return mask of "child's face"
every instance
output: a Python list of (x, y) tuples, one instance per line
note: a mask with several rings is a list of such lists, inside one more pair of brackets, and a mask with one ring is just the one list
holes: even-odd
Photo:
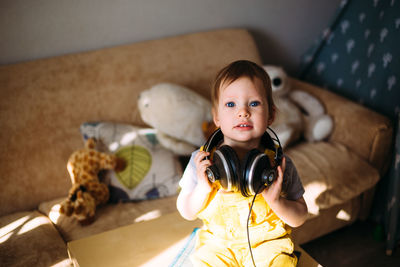
[(221, 85), (219, 99), (217, 105), (213, 110), (214, 123), (221, 128), (224, 135), (224, 144), (232, 146), (237, 146), (249, 148), (249, 149), (258, 147), (261, 137), (265, 132), (269, 124), (268, 104), (265, 91), (260, 80), (256, 78), (253, 82), (249, 77), (241, 77), (228, 85), (224, 84)]

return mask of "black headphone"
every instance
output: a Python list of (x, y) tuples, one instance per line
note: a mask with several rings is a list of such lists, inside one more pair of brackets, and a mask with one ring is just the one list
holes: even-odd
[[(240, 192), (245, 198), (259, 193), (272, 183), (277, 178), (277, 167), (281, 164), (283, 156), (282, 148), (279, 140), (276, 134), (269, 126), (268, 129), (274, 134), (279, 145), (277, 147), (274, 141), (266, 131), (261, 138), (261, 143), (266, 149), (264, 154), (257, 149), (250, 150), (246, 155), (242, 164), (234, 151), (230, 146), (226, 145), (216, 148), (222, 142), (224, 137), (221, 129), (217, 129), (210, 137), (201, 149), (211, 154), (213, 165), (207, 168), (206, 172), (208, 178), (211, 183), (218, 181), (224, 190), (231, 191)], [(269, 155), (273, 153), (274, 163), (271, 163)]]

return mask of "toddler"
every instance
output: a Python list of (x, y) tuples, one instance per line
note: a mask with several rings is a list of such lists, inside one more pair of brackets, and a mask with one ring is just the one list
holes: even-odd
[[(198, 150), (193, 153), (180, 181), (181, 191), (178, 196), (177, 207), (182, 217), (189, 220), (199, 218), (203, 220), (204, 227), (197, 232), (196, 250), (191, 257), (194, 266), (268, 266), (293, 266), (297, 265), (297, 259), (293, 254), (293, 244), (290, 237), (290, 227), (297, 227), (305, 222), (307, 214), (307, 207), (303, 197), (304, 190), (293, 162), (285, 155), (282, 160), (282, 164), (277, 168), (277, 177), (272, 184), (254, 196), (246, 197), (239, 192), (226, 190), (216, 183), (210, 183), (207, 174), (207, 169), (213, 164), (212, 157), (209, 152)], [(221, 129), (224, 138), (218, 146), (227, 145), (233, 149), (241, 163), (244, 159), (251, 149), (266, 150), (261, 139), (274, 119), (276, 110), (272, 97), (271, 82), (266, 72), (261, 67), (254, 63), (246, 60), (240, 60), (232, 63), (221, 70), (216, 77), (212, 90), (212, 114), (215, 125)], [(249, 233), (249, 239), (247, 235), (247, 226)], [(250, 208), (254, 200), (250, 215)]]

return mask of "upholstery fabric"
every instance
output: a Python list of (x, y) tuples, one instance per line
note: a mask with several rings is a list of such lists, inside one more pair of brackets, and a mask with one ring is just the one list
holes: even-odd
[(306, 192), (304, 196), (310, 213), (318, 215), (320, 210), (329, 208), (335, 205), (344, 203), (354, 198), (375, 185), (379, 179), (379, 175), (378, 171), (361, 158), (349, 150), (345, 146), (335, 143), (320, 142), (316, 143), (303, 143), (296, 146), (296, 149), (290, 149), (286, 151), (295, 164)]
[(360, 197), (358, 196), (345, 203), (336, 205), (328, 209), (321, 210), (319, 216), (309, 214), (309, 217), (305, 223), (301, 227), (292, 229), (292, 238), (296, 244), (303, 244), (330, 232), (336, 230), (349, 224), (355, 221), (358, 217), (360, 210)]
[(59, 214), (59, 204), (63, 199), (58, 199), (42, 203), (39, 206), (39, 211), (49, 217), (66, 242), (78, 239), (137, 222), (157, 218), (163, 215), (176, 211), (176, 202), (177, 196), (172, 196), (159, 199), (149, 200), (137, 202), (130, 202), (113, 204), (109, 204), (99, 207), (96, 211), (95, 220), (92, 224), (85, 226), (81, 226), (74, 218)]
[(329, 142), (336, 142), (344, 145), (373, 166), (378, 169), (381, 175), (388, 169), (388, 153), (391, 149), (393, 130), (391, 121), (386, 117), (380, 114), (336, 94), (311, 84), (300, 81), (292, 78), (291, 83), (293, 88), (298, 88), (310, 93), (319, 99), (324, 103), (326, 111), (334, 118), (334, 127), (333, 132), (328, 139)]
[(65, 244), (58, 232), (50, 220), (45, 216), (36, 211), (31, 212), (20, 212), (0, 217), (0, 266), (19, 266), (23, 267), (28, 266), (41, 266), (45, 267), (52, 266), (71, 266)]

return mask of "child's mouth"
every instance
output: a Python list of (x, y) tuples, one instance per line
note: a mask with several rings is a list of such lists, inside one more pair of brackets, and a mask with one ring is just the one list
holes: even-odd
[(252, 125), (248, 124), (239, 124), (235, 127), (239, 129), (251, 129), (252, 127)]

